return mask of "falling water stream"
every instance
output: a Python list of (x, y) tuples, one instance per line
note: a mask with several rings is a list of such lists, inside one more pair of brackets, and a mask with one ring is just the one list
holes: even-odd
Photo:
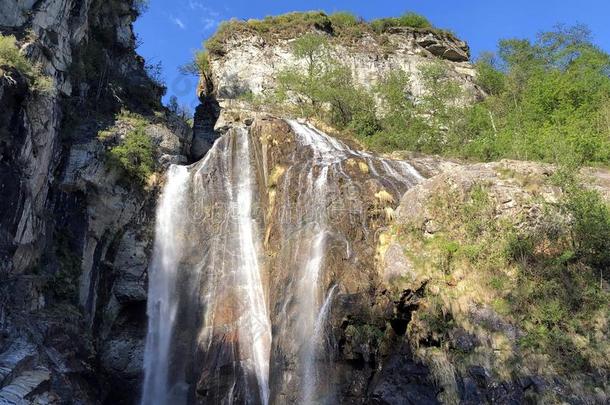
[[(342, 142), (325, 134), (306, 124), (288, 121), (295, 135), (298, 150), (309, 150), (309, 157), (299, 160), (295, 154), (284, 176), (279, 208), (280, 262), (285, 279), (280, 282), (282, 294), (272, 293), (276, 310), (271, 311), (269, 286), (272, 281), (262, 238), (264, 217), (259, 208), (262, 200), (260, 179), (262, 171), (252, 135), (246, 127), (236, 128), (219, 138), (203, 160), (188, 167), (174, 166), (170, 168), (158, 208), (154, 252), (149, 274), (148, 314), (149, 319), (145, 353), (145, 375), (142, 404), (184, 404), (197, 393), (207, 403), (233, 403), (268, 404), (279, 391), (289, 391), (290, 384), (295, 384), (299, 403), (329, 403), (333, 395), (324, 366), (330, 359), (327, 326), (333, 301), (343, 290), (328, 272), (330, 248), (342, 241), (346, 258), (350, 256), (350, 241), (337, 233), (327, 211), (340, 194), (339, 185), (350, 182), (346, 160), (356, 158), (367, 162), (371, 176), (399, 194), (420, 180), (421, 176), (407, 163), (352, 150)], [(278, 353), (294, 362), (295, 367), (285, 365), (286, 369), (273, 369), (273, 359)], [(272, 375), (276, 376), (274, 385), (270, 383)]]
[(185, 199), (188, 185), (189, 175), (186, 167), (178, 166), (172, 166), (169, 170), (167, 176), (167, 183), (157, 210), (156, 235), (154, 250), (154, 256), (149, 273), (149, 286), (147, 310), (149, 320), (144, 359), (145, 378), (143, 391), (142, 404), (166, 403), (169, 399), (167, 386), (170, 357), (171, 338), (177, 309), (177, 302), (173, 294), (175, 286), (182, 245), (179, 235), (181, 230), (184, 226)]

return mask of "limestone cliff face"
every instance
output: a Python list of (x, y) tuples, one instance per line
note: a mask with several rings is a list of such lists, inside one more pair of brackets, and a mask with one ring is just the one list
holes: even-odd
[[(402, 70), (412, 76), (411, 91), (416, 97), (425, 91), (420, 79), (421, 67), (437, 58), (446, 64), (451, 74), (469, 91), (476, 92), (473, 80), (476, 72), (469, 62), (469, 50), (466, 43), (452, 36), (431, 31), (406, 28), (395, 28), (377, 38), (367, 34), (352, 43), (331, 43), (330, 52), (333, 57), (350, 68), (357, 84), (370, 88), (392, 71)], [(278, 72), (288, 67), (301, 67), (306, 70), (306, 62), (296, 57), (290, 47), (294, 39), (268, 41), (258, 35), (250, 33), (244, 34), (238, 32), (224, 43), (224, 52), (213, 54), (210, 63), (211, 79), (216, 96), (221, 99), (228, 98), (235, 98), (248, 92), (258, 95), (270, 93), (277, 85), (276, 79)]]
[[(146, 271), (151, 241), (150, 230), (157, 186), (153, 183), (146, 189), (126, 179), (119, 171), (106, 164), (106, 146), (97, 138), (98, 131), (111, 129), (119, 140), (132, 128), (115, 120), (121, 108), (137, 113), (151, 121), (144, 131), (152, 139), (159, 171), (171, 163), (185, 163), (191, 136), (189, 128), (162, 108), (160, 101), (163, 88), (148, 77), (143, 60), (135, 52), (135, 39), (131, 24), (138, 14), (133, 1), (63, 0), (22, 1), (5, 0), (0, 9), (0, 34), (15, 36), (23, 54), (53, 80), (52, 90), (44, 93), (35, 91), (21, 72), (6, 66), (0, 67), (0, 186), (2, 196), (0, 219), (0, 370), (0, 401), (38, 400), (94, 403), (106, 400), (108, 392), (115, 393), (117, 400), (137, 396), (141, 365), (142, 337), (145, 329)], [(108, 381), (125, 388), (118, 390), (101, 389)]]

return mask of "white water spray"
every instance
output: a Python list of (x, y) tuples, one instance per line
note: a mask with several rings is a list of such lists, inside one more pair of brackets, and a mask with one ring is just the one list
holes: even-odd
[(142, 405), (163, 405), (171, 403), (168, 397), (168, 373), (173, 327), (175, 320), (177, 308), (176, 291), (176, 280), (182, 249), (184, 223), (185, 196), (188, 189), (189, 177), (187, 168), (182, 166), (170, 166), (167, 177), (167, 185), (164, 190), (157, 211), (156, 236), (152, 263), (149, 270), (149, 287), (147, 311), (149, 322), (144, 359), (145, 378), (143, 388)]

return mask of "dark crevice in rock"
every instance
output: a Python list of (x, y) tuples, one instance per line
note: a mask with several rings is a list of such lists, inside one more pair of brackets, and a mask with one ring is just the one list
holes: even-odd
[(216, 98), (212, 95), (208, 96), (203, 96), (201, 103), (195, 110), (193, 128), (193, 138), (190, 153), (190, 159), (192, 163), (199, 160), (209, 151), (214, 142), (220, 135), (215, 129), (215, 126), (220, 114), (220, 107)]
[(423, 297), (426, 286), (425, 282), (420, 288), (415, 291), (410, 290), (406, 290), (402, 292), (399, 300), (395, 303), (394, 316), (390, 321), (390, 324), (395, 333), (399, 336), (405, 335), (408, 325), (411, 321), (413, 312), (417, 310), (420, 304), (419, 301)]

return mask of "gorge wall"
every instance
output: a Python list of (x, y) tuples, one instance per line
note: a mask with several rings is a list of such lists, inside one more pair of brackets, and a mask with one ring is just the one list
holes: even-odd
[[(51, 84), (49, 89), (35, 89), (30, 76), (10, 65), (0, 66), (0, 187), (2, 191), (0, 227), (0, 403), (132, 403), (138, 398), (145, 324), (146, 279), (157, 186), (155, 181), (143, 186), (108, 161), (110, 148), (123, 143), (136, 126), (133, 117), (146, 124), (144, 130), (153, 143), (156, 170), (163, 171), (167, 164), (186, 162), (191, 136), (188, 126), (168, 113), (159, 102), (163, 89), (146, 72), (145, 63), (135, 52), (135, 39), (131, 24), (139, 13), (133, 1), (21, 1), (7, 0), (0, 6), (0, 33), (5, 37), (14, 36), (21, 52)], [(103, 131), (111, 135), (103, 140), (98, 134)]]

